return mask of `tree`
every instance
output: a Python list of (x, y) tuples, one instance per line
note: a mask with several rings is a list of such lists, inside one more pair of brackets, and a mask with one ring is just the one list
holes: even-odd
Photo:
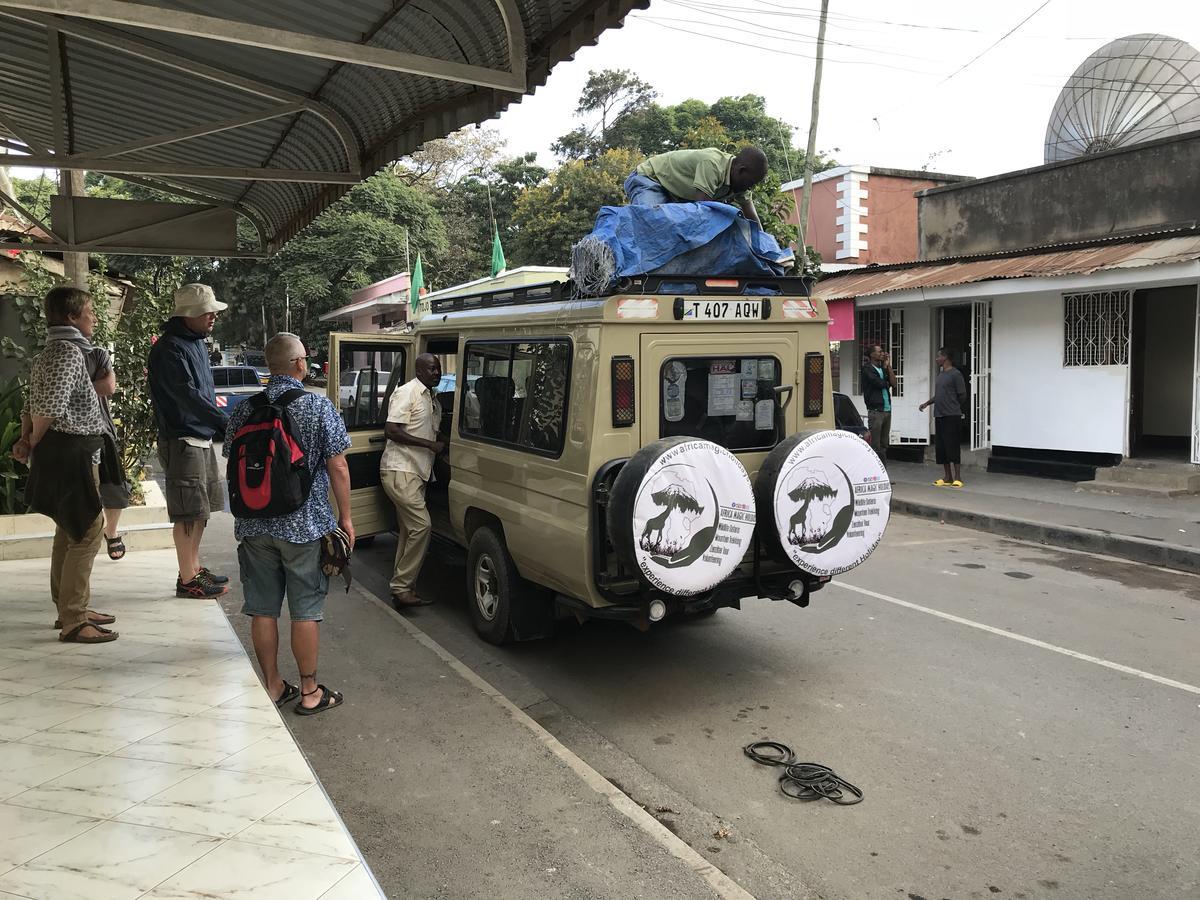
[(584, 125), (563, 136), (551, 149), (568, 159), (588, 158), (597, 155), (612, 146), (609, 141), (610, 126), (622, 117), (632, 114), (649, 106), (657, 95), (652, 86), (627, 69), (607, 69), (599, 71), (590, 70), (576, 108), (576, 116), (593, 119), (598, 115), (600, 121), (590, 126)]
[(623, 182), (639, 159), (637, 151), (620, 148), (608, 150), (592, 161), (574, 160), (564, 163), (544, 181), (523, 191), (517, 199), (513, 219), (516, 228), (514, 254), (525, 264), (550, 265), (568, 265), (572, 245), (592, 230), (600, 206), (624, 203)]

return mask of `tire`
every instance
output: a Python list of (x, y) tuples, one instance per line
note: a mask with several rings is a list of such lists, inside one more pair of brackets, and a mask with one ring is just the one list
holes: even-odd
[(781, 442), (766, 458), (754, 486), (756, 514), (761, 545), (772, 555), (809, 574), (824, 577), (843, 573), (866, 561), (881, 540), (889, 518), (891, 491), (889, 478), (878, 456), (863, 440), (848, 431), (817, 431), (798, 433)]
[(751, 545), (754, 526), (754, 498), (750, 479), (740, 461), (726, 449), (708, 441), (683, 436), (654, 441), (641, 449), (625, 464), (614, 481), (606, 514), (609, 537), (619, 558), (626, 566), (641, 573), (643, 580), (656, 590), (675, 596), (693, 596), (706, 593), (731, 576)]
[(553, 626), (553, 608), (548, 595), (521, 579), (500, 535), (490, 527), (484, 526), (475, 531), (470, 542), (466, 574), (468, 604), (473, 626), (480, 637), (492, 644), (502, 645), (511, 641), (532, 640), (548, 636)]

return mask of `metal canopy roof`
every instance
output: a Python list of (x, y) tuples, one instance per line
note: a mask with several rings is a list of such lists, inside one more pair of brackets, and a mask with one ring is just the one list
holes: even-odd
[(25, 155), (7, 157), (8, 164), (103, 172), (191, 199), (234, 209), (256, 224), (264, 251), (274, 252), (352, 185), (430, 140), (492, 117), (544, 82), (553, 67), (648, 0), (145, 0), (0, 0), (0, 146)]

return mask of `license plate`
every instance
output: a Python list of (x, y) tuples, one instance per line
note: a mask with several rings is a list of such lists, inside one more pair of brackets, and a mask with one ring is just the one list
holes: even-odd
[(734, 299), (736, 300), (685, 300), (682, 319), (686, 320), (707, 321), (717, 320), (721, 321), (732, 320), (736, 321), (755, 320), (761, 321), (761, 300)]

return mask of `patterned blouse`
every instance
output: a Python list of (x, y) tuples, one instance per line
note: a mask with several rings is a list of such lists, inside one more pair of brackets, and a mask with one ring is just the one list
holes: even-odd
[[(299, 433), (313, 477), (309, 497), (300, 509), (288, 515), (272, 518), (235, 520), (235, 538), (240, 541), (253, 536), (268, 535), (290, 543), (303, 544), (318, 540), (335, 529), (335, 521), (330, 501), (330, 483), (325, 463), (328, 459), (345, 453), (351, 442), (343, 420), (329, 400), (317, 394), (308, 393), (289, 404), (288, 410)], [(248, 400), (239, 403), (230, 416), (222, 452), (228, 458), (232, 438), (249, 417), (252, 407)], [(272, 375), (265, 391), (272, 400), (289, 390), (303, 387), (300, 382), (288, 376)]]
[(30, 387), (29, 410), (33, 415), (53, 418), (53, 430), (69, 434), (93, 435), (105, 433), (106, 427), (95, 388), (89, 376), (83, 352), (75, 343), (64, 340), (51, 340), (33, 362)]

